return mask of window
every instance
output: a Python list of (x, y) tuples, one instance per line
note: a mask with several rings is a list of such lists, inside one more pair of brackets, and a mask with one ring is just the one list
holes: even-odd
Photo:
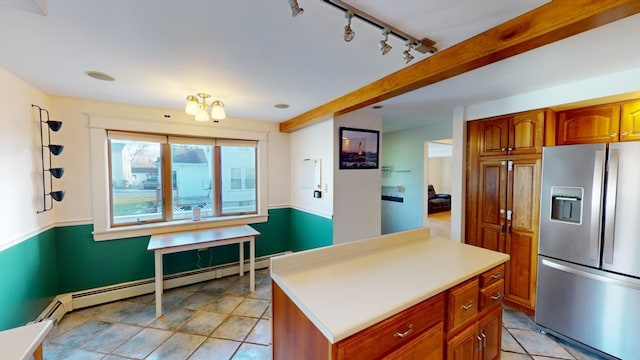
[(111, 212), (110, 223), (113, 227), (165, 222), (191, 219), (194, 208), (199, 208), (201, 220), (233, 215), (254, 214), (258, 213), (256, 181), (257, 147), (256, 141), (244, 141), (209, 138), (195, 138), (151, 135), (110, 131), (108, 135), (108, 147)]

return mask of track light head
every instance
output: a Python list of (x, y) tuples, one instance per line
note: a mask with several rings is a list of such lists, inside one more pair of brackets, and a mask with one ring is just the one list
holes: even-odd
[(390, 31), (387, 30), (383, 31), (384, 39), (379, 42), (379, 46), (381, 54), (381, 55), (385, 55), (391, 51), (392, 47), (392, 46), (387, 43), (389, 32)]
[(300, 8), (298, 4), (297, 0), (289, 0), (290, 5), (292, 12), (292, 17), (296, 17), (297, 16), (304, 13), (304, 9)]
[(407, 64), (414, 60), (414, 56), (410, 54), (410, 47), (407, 48), (407, 49), (403, 51), (403, 55), (404, 63)]
[(351, 21), (354, 15), (354, 13), (350, 11), (349, 10), (346, 14), (346, 18), (348, 19), (348, 23), (344, 28), (344, 33), (343, 37), (346, 42), (349, 42), (353, 40), (355, 36), (355, 32), (352, 30), (351, 25)]

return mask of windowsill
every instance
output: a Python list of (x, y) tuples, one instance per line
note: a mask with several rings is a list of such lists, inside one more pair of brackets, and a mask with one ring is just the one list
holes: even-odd
[(146, 236), (163, 233), (193, 230), (222, 227), (226, 226), (243, 225), (266, 222), (269, 215), (253, 214), (251, 215), (227, 216), (222, 219), (218, 218), (214, 220), (203, 219), (199, 221), (194, 221), (190, 219), (161, 223), (155, 223), (140, 225), (111, 228), (103, 231), (93, 231), (94, 241), (114, 240), (133, 237)]

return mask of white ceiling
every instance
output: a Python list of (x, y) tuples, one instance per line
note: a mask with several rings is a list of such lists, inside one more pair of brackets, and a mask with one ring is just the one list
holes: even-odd
[[(36, 0), (0, 0), (0, 66), (50, 94), (183, 110), (186, 96), (197, 92), (207, 92), (224, 101), (228, 116), (280, 122), (314, 108), (404, 67), (401, 55), (403, 43), (392, 36), (389, 43), (395, 48), (386, 57), (379, 54), (377, 44), (382, 37), (378, 29), (357, 19), (351, 24), (357, 35), (349, 44), (341, 39), (346, 20), (342, 12), (320, 0), (298, 0), (305, 13), (293, 19), (288, 0), (209, 1), (205, 0), (166, 1), (150, 0), (48, 0), (46, 16), (15, 5)], [(629, 46), (629, 39), (609, 35), (604, 28), (595, 31), (596, 43), (587, 34), (559, 49), (553, 45), (522, 55), (384, 102), (384, 119), (393, 118), (396, 126), (413, 126), (416, 111), (447, 112), (451, 107), (481, 102), (599, 74), (638, 66), (640, 47)], [(430, 37), (441, 50), (547, 2), (543, 0), (409, 0), (401, 3), (382, 0), (352, 0), (346, 2), (418, 38)], [(105, 82), (86, 77), (84, 71), (104, 71), (117, 79), (113, 82)], [(618, 22), (637, 33), (640, 16)], [(601, 58), (611, 50), (618, 52), (614, 60), (603, 66)], [(276, 103), (290, 103), (290, 109), (274, 109)], [(414, 51), (417, 61), (427, 57)]]

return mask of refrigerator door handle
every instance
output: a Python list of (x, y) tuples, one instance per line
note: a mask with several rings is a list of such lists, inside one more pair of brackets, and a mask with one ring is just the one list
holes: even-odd
[(542, 259), (542, 265), (579, 276), (599, 281), (613, 284), (631, 289), (640, 290), (640, 283), (622, 280), (593, 273), (584, 271), (576, 268), (563, 265), (546, 259)]
[(591, 205), (591, 228), (590, 235), (591, 233), (590, 259), (593, 261), (598, 261), (598, 252), (600, 245), (600, 236), (601, 212), (602, 188), (604, 172), (605, 156), (605, 150), (597, 150), (595, 153), (594, 168), (592, 192)]
[(608, 171), (608, 182), (606, 193), (605, 216), (604, 247), (603, 245), (603, 261), (608, 264), (613, 264), (614, 250), (614, 235), (617, 188), (619, 161), (619, 149), (610, 149)]

